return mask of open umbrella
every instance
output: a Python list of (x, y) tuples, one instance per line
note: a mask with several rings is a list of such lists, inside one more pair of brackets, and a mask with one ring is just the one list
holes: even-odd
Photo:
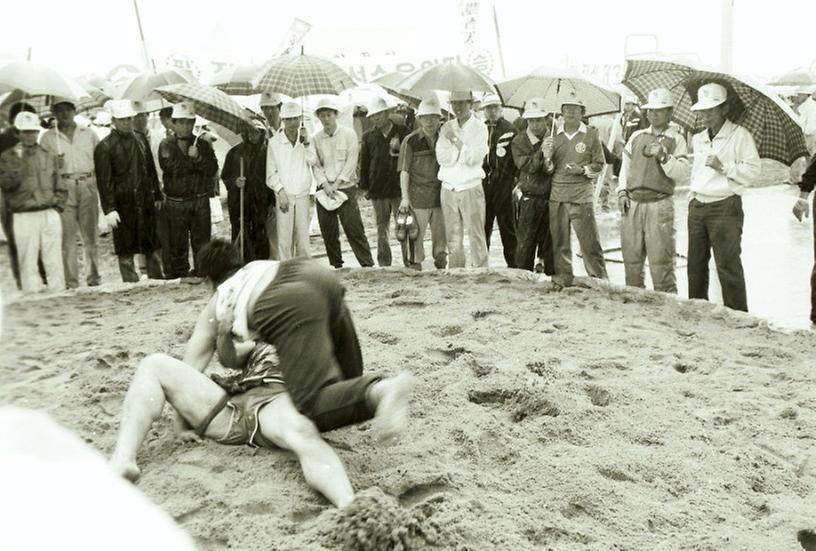
[(576, 71), (568, 68), (559, 68), (544, 66), (540, 66), (528, 74), (521, 77), (505, 81), (497, 84), (497, 88), (506, 106), (522, 109), (526, 101), (535, 97), (544, 99), (547, 111), (556, 112), (560, 110), (560, 102), (564, 97), (572, 92), (583, 101), (586, 106), (586, 116), (592, 116), (611, 113), (617, 113), (620, 109), (620, 94), (614, 91), (605, 89), (591, 82)]
[(231, 66), (215, 74), (210, 81), (210, 85), (230, 95), (253, 95), (261, 92), (252, 85), (252, 81), (258, 73), (260, 66), (253, 64)]
[(161, 97), (171, 103), (180, 103), (188, 101), (193, 103), (196, 113), (202, 117), (231, 131), (240, 134), (245, 126), (252, 123), (246, 109), (225, 93), (213, 87), (197, 83), (181, 83), (162, 86), (156, 89), (156, 93)]
[(413, 94), (399, 87), (399, 83), (405, 79), (407, 74), (396, 71), (381, 76), (370, 82), (378, 85), (387, 93), (405, 102), (414, 108), (417, 108), (422, 99), (421, 94)]
[(651, 90), (662, 87), (670, 90), (674, 98), (673, 120), (690, 132), (698, 132), (704, 129), (702, 118), (689, 108), (695, 103), (698, 88), (705, 83), (714, 82), (721, 84), (727, 89), (730, 106), (729, 119), (750, 131), (756, 143), (760, 157), (775, 160), (791, 166), (798, 158), (808, 155), (803, 132), (793, 111), (780, 97), (765, 86), (747, 77), (739, 77), (725, 73), (706, 70), (673, 62), (637, 59), (627, 61), (627, 67), (623, 83), (644, 101)]
[(294, 98), (310, 95), (323, 94), (329, 94), (336, 95), (348, 88), (355, 86), (353, 79), (337, 65), (331, 61), (322, 58), (301, 54), (283, 54), (271, 59), (262, 66), (252, 83), (257, 90), (264, 92), (272, 92), (284, 94)]
[[(18, 88), (5, 96), (0, 103), (0, 111), (8, 111), (12, 105), (20, 101), (24, 101), (33, 107), (39, 116), (44, 117), (51, 115), (51, 107), (55, 99), (59, 96), (43, 95), (30, 96)], [(85, 96), (75, 100), (73, 100), (77, 113), (82, 113), (101, 108), (111, 98), (101, 90), (89, 84), (84, 84), (80, 82), (78, 85), (84, 90)]]
[(114, 93), (114, 99), (127, 99), (140, 102), (144, 104), (161, 98), (155, 91), (158, 87), (174, 84), (195, 82), (195, 78), (189, 73), (185, 71), (177, 69), (167, 69), (159, 72), (145, 72), (130, 78), (120, 85)]
[(490, 78), (474, 68), (464, 64), (452, 62), (434, 65), (416, 71), (395, 84), (398, 90), (407, 92), (412, 95), (422, 95), (437, 90), (441, 90), (450, 92), (457, 91), (472, 91), (490, 93), (496, 93), (494, 82)]
[(88, 95), (78, 83), (62, 75), (56, 71), (46, 66), (28, 61), (17, 61), (6, 64), (0, 68), (0, 93), (9, 92), (19, 90), (24, 94), (29, 96), (46, 95), (54, 95), (75, 100)]

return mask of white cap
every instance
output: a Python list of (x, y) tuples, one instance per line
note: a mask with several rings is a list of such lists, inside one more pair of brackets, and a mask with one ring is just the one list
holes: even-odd
[(76, 101), (72, 99), (67, 98), (58, 96), (52, 96), (51, 101), (51, 107), (52, 109), (57, 105), (61, 103), (67, 103), (74, 107), (75, 109), (76, 105)]
[(441, 117), (442, 114), (440, 104), (434, 99), (425, 99), (421, 101), (418, 107), (416, 114), (417, 117), (428, 115), (436, 115)]
[(280, 114), (281, 119), (297, 118), (302, 116), (302, 108), (299, 102), (286, 102), (282, 104)]
[(20, 131), (37, 131), (41, 129), (39, 117), (34, 113), (23, 111), (16, 116), (14, 122), (14, 127)]
[(457, 101), (473, 101), (473, 95), (471, 91), (453, 91), (450, 93), (449, 100), (450, 102)]
[(340, 207), (349, 197), (342, 191), (337, 191), (330, 197), (325, 190), (321, 189), (315, 194), (315, 198), (327, 211), (333, 211)]
[(544, 98), (537, 97), (527, 100), (522, 118), (526, 119), (543, 118), (547, 116), (548, 114), (545, 104)]
[(698, 101), (690, 108), (693, 111), (707, 110), (722, 104), (727, 100), (727, 92), (725, 87), (716, 83), (703, 84), (698, 90), (697, 95)]
[(138, 113), (145, 113), (149, 112), (146, 105), (143, 102), (139, 101), (132, 101), (132, 103), (134, 110)]
[(499, 96), (495, 94), (491, 94), (489, 93), (484, 96), (481, 101), (482, 108), (493, 105), (497, 105), (501, 106), (502, 102)]
[(560, 106), (569, 105), (574, 105), (578, 106), (585, 107), (584, 103), (575, 93), (571, 91), (560, 101)]
[(279, 94), (272, 92), (263, 92), (261, 95), (259, 104), (261, 107), (268, 106), (276, 106), (281, 104), (282, 100)]
[(629, 103), (637, 105), (638, 103), (638, 99), (634, 94), (628, 93), (624, 95), (624, 103)]
[(174, 104), (171, 119), (196, 119), (195, 109), (194, 111), (192, 104), (186, 102)]
[(99, 111), (94, 118), (94, 123), (99, 126), (106, 126), (111, 124), (111, 114), (107, 111)]
[(122, 99), (114, 100), (109, 101), (108, 105), (112, 118), (119, 119), (131, 118), (137, 115), (130, 100)]
[(674, 101), (672, 93), (667, 88), (658, 88), (649, 92), (647, 103), (643, 105), (643, 109), (651, 109), (653, 110), (674, 107)]
[(388, 104), (388, 103), (385, 99), (380, 97), (376, 97), (371, 101), (367, 107), (367, 116), (371, 116), (378, 113), (392, 109), (394, 106)]
[(335, 111), (339, 113), (340, 110), (334, 97), (329, 96), (320, 99), (315, 110), (316, 113), (322, 109), (330, 109)]

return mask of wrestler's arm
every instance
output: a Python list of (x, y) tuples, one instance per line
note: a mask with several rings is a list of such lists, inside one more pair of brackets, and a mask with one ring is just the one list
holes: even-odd
[(208, 366), (216, 347), (217, 323), (215, 315), (215, 307), (216, 295), (215, 293), (209, 302), (198, 318), (196, 325), (187, 345), (183, 359), (184, 363), (201, 372)]

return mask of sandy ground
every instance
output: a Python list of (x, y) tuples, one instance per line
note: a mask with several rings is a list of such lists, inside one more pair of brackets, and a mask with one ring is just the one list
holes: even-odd
[[(678, 302), (672, 297), (587, 284), (559, 292), (516, 271), (417, 273), (395, 269), (341, 270), (370, 372), (388, 374), (407, 369), (419, 378), (411, 426), (401, 443), (389, 448), (377, 447), (367, 424), (328, 433), (358, 490), (365, 490), (356, 506), (340, 514), (306, 486), (294, 457), (286, 452), (205, 444), (181, 444), (172, 438), (170, 408), (152, 430), (138, 458), (144, 472), (138, 487), (195, 537), (202, 549), (646, 549), (796, 549), (796, 531), (816, 528), (816, 465), (814, 461), (816, 336), (811, 332), (775, 333), (763, 321), (704, 302)], [(205, 286), (174, 283), (132, 286), (69, 294), (57, 300), (16, 300), (9, 305), (0, 379), (0, 401), (46, 411), (105, 454), (112, 450), (122, 399), (139, 358), (158, 349), (178, 356), (209, 293)]]

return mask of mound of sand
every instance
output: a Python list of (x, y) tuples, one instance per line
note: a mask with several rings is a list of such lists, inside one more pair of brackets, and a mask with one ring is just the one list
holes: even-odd
[[(368, 424), (327, 433), (326, 438), (336, 448), (360, 497), (348, 510), (337, 511), (306, 486), (294, 456), (282, 451), (183, 443), (173, 440), (169, 408), (151, 431), (139, 457), (143, 475), (138, 487), (194, 536), (202, 549), (645, 549), (796, 549), (813, 534), (816, 516), (814, 468), (816, 335), (811, 332), (778, 333), (756, 318), (697, 301), (680, 302), (669, 296), (588, 284), (560, 291), (515, 271), (419, 273), (394, 270), (341, 270), (369, 372), (389, 374), (408, 369), (418, 378), (411, 425), (403, 440), (393, 447), (378, 447)], [(204, 286), (179, 285), (138, 286), (111, 293), (82, 293), (54, 300), (26, 300), (9, 305), (0, 402), (45, 410), (106, 454), (112, 449), (123, 396), (139, 358), (157, 350), (179, 355), (209, 294)]]

